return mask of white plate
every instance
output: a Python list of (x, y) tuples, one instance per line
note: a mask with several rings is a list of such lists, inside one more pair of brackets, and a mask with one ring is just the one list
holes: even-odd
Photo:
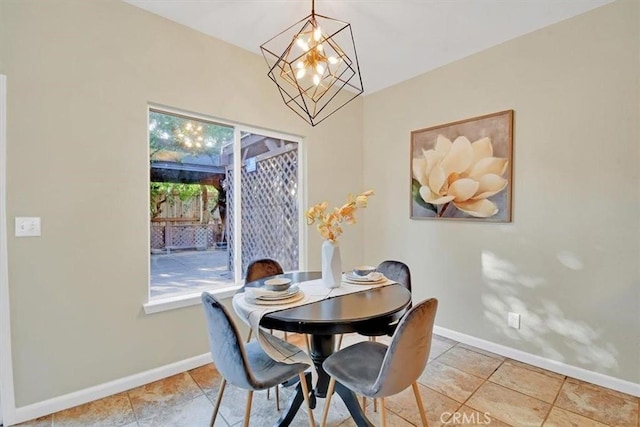
[(376, 285), (384, 283), (388, 282), (387, 281), (386, 277), (385, 279), (384, 277), (376, 281), (372, 281), (352, 280), (350, 279), (345, 277), (344, 279), (343, 277), (343, 282), (350, 284), (361, 285)]
[(269, 301), (277, 301), (285, 299), (292, 297), (296, 295), (301, 291), (296, 287), (296, 291), (287, 292), (286, 294), (282, 295), (272, 295), (274, 296), (263, 295), (255, 298), (255, 299)]
[(261, 305), (282, 305), (297, 302), (303, 299), (305, 295), (302, 291), (298, 291), (297, 293), (284, 299), (273, 300), (269, 300), (249, 298), (245, 294), (245, 299), (248, 303), (252, 304)]
[(361, 276), (357, 275), (351, 272), (345, 274), (345, 278), (348, 280), (358, 282), (378, 282), (385, 279), (384, 275), (378, 272), (374, 272), (367, 276)]
[(273, 300), (280, 300), (292, 297), (299, 292), (299, 288), (295, 283), (286, 290), (282, 291), (273, 291), (262, 288), (250, 288), (245, 290), (250, 299)]

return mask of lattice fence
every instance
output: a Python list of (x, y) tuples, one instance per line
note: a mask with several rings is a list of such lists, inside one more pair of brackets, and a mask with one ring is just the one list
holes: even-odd
[(219, 237), (214, 224), (173, 224), (170, 222), (162, 222), (151, 225), (151, 249), (183, 249), (192, 248), (203, 249), (213, 247)]
[[(298, 155), (297, 146), (290, 150), (267, 158), (262, 158), (257, 161), (255, 170), (249, 173), (245, 167), (242, 168), (241, 191), (242, 216), (241, 220), (242, 240), (242, 272), (246, 271), (247, 264), (255, 259), (266, 257), (276, 259), (286, 271), (298, 268), (299, 251), (298, 242), (299, 237), (298, 226)], [(233, 272), (233, 222), (235, 217), (233, 209), (233, 172), (230, 168), (226, 173), (227, 185), (227, 193), (229, 253), (229, 269)]]

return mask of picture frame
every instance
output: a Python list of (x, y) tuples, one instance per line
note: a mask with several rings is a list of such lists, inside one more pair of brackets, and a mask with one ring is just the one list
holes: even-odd
[(506, 110), (498, 112), (413, 131), (411, 133), (410, 174), (411, 181), (410, 204), (410, 219), (423, 219), (466, 220), (477, 222), (512, 222), (513, 123), (515, 110)]

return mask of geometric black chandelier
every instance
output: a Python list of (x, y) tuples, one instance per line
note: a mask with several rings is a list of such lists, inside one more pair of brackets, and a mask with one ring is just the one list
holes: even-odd
[(350, 24), (315, 13), (314, 0), (312, 0), (311, 14), (291, 26), (260, 46), (269, 68), (268, 75), (277, 86), (285, 104), (309, 123), (315, 126), (361, 94), (363, 89), (355, 46)]

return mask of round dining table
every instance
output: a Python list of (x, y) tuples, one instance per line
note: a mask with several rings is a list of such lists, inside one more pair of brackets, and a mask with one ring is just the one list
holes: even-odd
[[(316, 398), (325, 398), (330, 378), (323, 368), (322, 362), (334, 352), (336, 335), (362, 331), (379, 330), (401, 318), (411, 304), (411, 292), (399, 284), (390, 284), (334, 297), (269, 313), (262, 317), (260, 324), (263, 328), (310, 335), (310, 356), (316, 370), (318, 378), (314, 387), (310, 388), (312, 407), (315, 407)], [(337, 381), (335, 391), (344, 402), (355, 423), (359, 426), (374, 426), (365, 415), (354, 393)], [(295, 392), (290, 398), (288, 406), (276, 423), (275, 426), (288, 426), (303, 403), (302, 387), (298, 384)], [(274, 277), (286, 277), (297, 283), (321, 278), (321, 272), (293, 272), (268, 277), (245, 284), (245, 287), (264, 287), (264, 281)]]

